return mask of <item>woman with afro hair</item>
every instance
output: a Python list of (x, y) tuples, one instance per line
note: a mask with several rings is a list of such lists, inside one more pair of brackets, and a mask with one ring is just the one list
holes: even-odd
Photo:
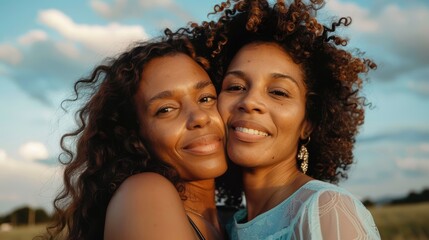
[(353, 149), (359, 128), (364, 123), (364, 108), (368, 105), (365, 98), (360, 95), (364, 80), (363, 75), (377, 66), (370, 60), (363, 58), (361, 53), (346, 50), (347, 40), (335, 33), (338, 27), (347, 27), (352, 21), (347, 17), (340, 18), (328, 26), (321, 24), (316, 18), (316, 13), (324, 4), (324, 0), (311, 0), (306, 2), (298, 0), (289, 1), (279, 0), (274, 3), (263, 0), (239, 0), (231, 2), (227, 1), (215, 6), (215, 13), (220, 15), (218, 21), (204, 22), (199, 25), (194, 23), (185, 31), (197, 41), (205, 42), (214, 69), (216, 69), (219, 95), (218, 108), (227, 129), (227, 151), (229, 158), (237, 167), (229, 167), (227, 176), (239, 178), (243, 184), (237, 187), (225, 184), (224, 192), (245, 192), (246, 208), (238, 211), (227, 225), (227, 231), (231, 239), (380, 239), (379, 233), (371, 215), (359, 200), (346, 190), (334, 185), (347, 176), (347, 171), (353, 162)]

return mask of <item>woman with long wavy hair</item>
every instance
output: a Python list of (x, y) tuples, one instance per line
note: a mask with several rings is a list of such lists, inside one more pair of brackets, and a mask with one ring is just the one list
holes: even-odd
[(105, 239), (109, 240), (122, 239), (222, 239), (223, 235), (216, 210), (214, 178), (223, 174), (227, 168), (224, 150), (224, 127), (216, 107), (217, 97), (215, 89), (207, 72), (209, 68), (208, 62), (197, 54), (194, 46), (186, 39), (167, 32), (167, 36), (161, 39), (137, 44), (120, 55), (95, 68), (90, 76), (79, 80), (74, 86), (76, 97), (72, 102), (82, 99), (84, 104), (77, 112), (78, 129), (61, 137), (61, 145), (64, 152), (62, 162), (65, 166), (63, 190), (54, 201), (55, 221), (44, 238), (53, 239)]

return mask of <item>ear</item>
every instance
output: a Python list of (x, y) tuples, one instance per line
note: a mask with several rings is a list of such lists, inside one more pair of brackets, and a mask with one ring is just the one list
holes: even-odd
[(308, 138), (311, 134), (313, 130), (313, 125), (309, 120), (305, 120), (301, 129), (300, 138), (302, 140), (304, 140)]

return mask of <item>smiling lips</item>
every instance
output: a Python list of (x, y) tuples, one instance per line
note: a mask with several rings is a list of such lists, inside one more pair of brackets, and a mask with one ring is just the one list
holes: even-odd
[(218, 152), (223, 146), (221, 138), (218, 135), (214, 134), (208, 134), (210, 135), (205, 135), (192, 140), (192, 141), (183, 148), (186, 152), (197, 155), (209, 155)]
[(234, 137), (241, 141), (246, 142), (257, 142), (269, 136), (270, 136), (270, 134), (260, 126), (257, 124), (243, 121), (239, 121), (232, 124), (232, 129), (233, 129), (232, 133)]
[(255, 129), (246, 128), (242, 127), (237, 127), (233, 130), (240, 132), (242, 132), (247, 134), (256, 135), (267, 136), (269, 135), (265, 132), (260, 131)]

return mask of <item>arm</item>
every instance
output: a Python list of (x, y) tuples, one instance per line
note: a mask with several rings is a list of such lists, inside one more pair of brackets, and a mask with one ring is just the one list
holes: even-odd
[(340, 239), (344, 240), (351, 239), (380, 239), (379, 233), (369, 212), (358, 200), (353, 198), (353, 197), (332, 191), (326, 191), (321, 194), (319, 198), (319, 207), (320, 227), (323, 239)]
[(139, 239), (195, 239), (195, 235), (190, 225), (183, 207), (182, 201), (174, 185), (161, 175), (153, 173), (142, 173), (130, 177), (122, 184), (112, 198), (108, 206), (106, 216), (104, 236), (104, 240), (113, 240), (126, 239), (130, 240)]

